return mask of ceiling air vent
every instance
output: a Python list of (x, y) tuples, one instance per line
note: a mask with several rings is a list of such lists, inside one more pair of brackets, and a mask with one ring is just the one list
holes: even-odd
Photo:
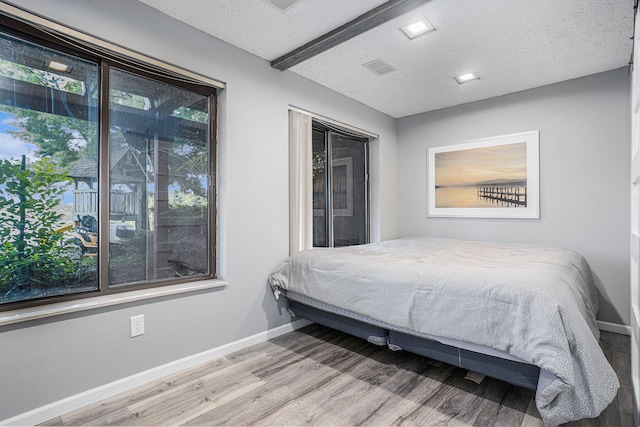
[(381, 59), (377, 59), (364, 64), (363, 66), (379, 76), (392, 72), (397, 70), (395, 68), (385, 61)]
[(266, 2), (273, 6), (283, 13), (284, 13), (296, 3), (300, 0), (266, 0)]

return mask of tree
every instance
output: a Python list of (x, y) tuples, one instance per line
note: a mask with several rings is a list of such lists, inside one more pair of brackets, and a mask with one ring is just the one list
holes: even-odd
[(49, 114), (20, 108), (11, 108), (10, 112), (13, 116), (13, 125), (20, 129), (16, 131), (9, 131), (14, 137), (27, 143), (32, 142), (37, 148), (36, 155), (42, 158), (46, 157), (52, 159), (60, 170), (68, 170), (71, 165), (80, 158), (97, 158), (97, 123), (60, 115)]
[[(13, 118), (13, 125), (19, 130), (8, 130), (14, 137), (27, 143), (31, 142), (39, 149), (35, 154), (39, 157), (49, 157), (53, 159), (61, 170), (68, 170), (71, 164), (82, 157), (97, 158), (97, 117), (92, 120), (84, 120), (73, 117), (73, 113), (67, 108), (60, 114), (53, 114), (21, 108), (14, 106), (0, 106), (2, 110), (11, 114)], [(86, 92), (86, 84), (69, 76), (57, 74), (53, 72), (24, 65), (0, 58), (0, 75), (14, 80), (52, 89), (64, 100), (68, 94), (75, 96), (83, 96)]]
[(0, 221), (3, 225), (0, 229), (0, 289), (11, 287), (25, 287), (33, 284), (46, 285), (73, 272), (76, 266), (72, 254), (73, 249), (63, 243), (63, 235), (54, 230), (61, 217), (54, 208), (62, 202), (60, 197), (64, 189), (64, 184), (69, 181), (65, 173), (57, 172), (55, 165), (49, 158), (43, 158), (28, 166), (23, 155), (20, 163), (4, 160), (0, 161)]

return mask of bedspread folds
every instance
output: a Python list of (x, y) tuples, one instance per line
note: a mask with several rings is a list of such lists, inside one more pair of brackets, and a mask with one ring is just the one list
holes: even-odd
[(407, 237), (379, 243), (332, 249), (316, 248), (298, 253), (284, 260), (268, 279), (275, 293), (289, 290), (343, 309), (379, 320), (399, 328), (480, 345), (504, 352), (537, 366), (556, 377), (536, 391), (536, 404), (545, 423), (555, 425), (576, 419), (596, 417), (613, 399), (619, 387), (618, 379), (598, 345), (599, 332), (596, 321), (598, 301), (589, 266), (580, 254), (564, 249), (534, 245), (506, 244), (423, 237)]

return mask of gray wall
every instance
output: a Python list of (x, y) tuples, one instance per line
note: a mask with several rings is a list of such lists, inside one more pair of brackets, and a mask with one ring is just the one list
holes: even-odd
[[(398, 120), (398, 166), (399, 230), (402, 235), (418, 234), (435, 236), (507, 242), (528, 242), (555, 245), (576, 250), (584, 255), (599, 280), (598, 285), (601, 295), (601, 307), (598, 320), (629, 325), (629, 227), (630, 195), (629, 191), (630, 115), (629, 75), (625, 68), (514, 94), (404, 118)], [(426, 212), (427, 172), (426, 167), (427, 147), (442, 146), (479, 138), (522, 132), (540, 130), (540, 188), (541, 212), (539, 220), (515, 220), (428, 218)]]
[[(265, 61), (197, 31), (136, 1), (126, 0), (20, 0), (19, 6), (102, 38), (226, 82), (227, 86), (220, 99), (219, 253), (221, 278), (229, 282), (228, 288), (218, 290), (165, 298), (0, 327), (0, 421), (41, 406), (130, 375), (250, 336), (287, 323), (290, 317), (280, 313), (266, 285), (267, 275), (288, 253), (288, 106), (293, 105), (380, 134), (379, 140), (373, 143), (371, 162), (373, 183), (372, 206), (375, 240), (397, 236), (397, 152), (395, 120), (316, 84), (287, 72), (274, 71)], [(145, 336), (129, 339), (128, 318), (137, 314), (145, 314)]]
[[(629, 222), (628, 167), (629, 138), (628, 79), (625, 69), (508, 96), (426, 114), (395, 120), (299, 77), (271, 69), (268, 63), (167, 17), (135, 0), (20, 0), (20, 6), (111, 41), (227, 82), (228, 86), (220, 98), (220, 277), (230, 282), (227, 288), (60, 316), (0, 328), (0, 420), (162, 364), (229, 343), (289, 322), (287, 316), (280, 314), (264, 283), (269, 272), (288, 252), (288, 201), (287, 108), (289, 104), (380, 134), (380, 140), (373, 143), (371, 160), (372, 190), (373, 239), (387, 239), (402, 234), (424, 234), (508, 241), (529, 241), (556, 244), (578, 250), (587, 257), (602, 282), (603, 304), (601, 320), (628, 324), (628, 226)], [(533, 129), (541, 130), (541, 176), (542, 218), (536, 221), (426, 219), (426, 147)], [(135, 339), (128, 338), (128, 317), (144, 313), (147, 333)]]

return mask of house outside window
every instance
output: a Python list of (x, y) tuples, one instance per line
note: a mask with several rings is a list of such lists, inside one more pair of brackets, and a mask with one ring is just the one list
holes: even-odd
[(121, 63), (99, 52), (79, 50), (62, 42), (51, 43), (51, 38), (33, 29), (17, 31), (7, 18), (8, 26), (0, 28), (0, 310), (215, 277), (215, 88), (193, 82), (128, 60)]

